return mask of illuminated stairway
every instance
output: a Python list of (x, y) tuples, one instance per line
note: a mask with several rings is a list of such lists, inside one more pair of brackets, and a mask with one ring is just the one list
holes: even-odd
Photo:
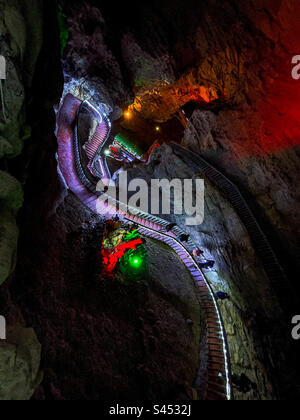
[(88, 168), (93, 175), (96, 175), (93, 170), (93, 165), (95, 156), (99, 153), (99, 150), (104, 143), (105, 143), (109, 129), (109, 128), (104, 120), (103, 120), (98, 126), (90, 142), (86, 143), (84, 147), (84, 149), (89, 159)]
[(95, 191), (97, 180), (91, 180), (88, 173), (81, 163), (81, 148), (78, 142), (77, 130), (73, 131), (71, 127), (76, 119), (77, 112), (80, 107), (81, 102), (68, 94), (60, 112), (58, 138), (58, 156), (61, 171), (66, 183), (72, 191), (82, 202), (94, 212), (110, 218), (115, 214), (119, 214), (129, 221), (138, 224), (140, 233), (144, 235), (165, 243), (176, 252), (190, 273), (195, 283), (201, 307), (206, 311), (206, 335), (205, 340), (206, 354), (200, 355), (206, 358), (206, 365), (205, 372), (199, 370), (196, 385), (205, 383), (205, 389), (201, 388), (202, 399), (211, 400), (228, 400), (233, 399), (231, 381), (230, 360), (226, 337), (226, 333), (218, 305), (211, 287), (204, 274), (194, 258), (192, 252), (197, 247), (190, 238), (185, 246), (176, 238), (186, 232), (175, 226), (170, 232), (166, 233), (166, 228), (170, 222), (160, 218), (134, 209), (130, 209), (131, 214), (118, 208), (119, 202), (111, 200), (109, 205), (105, 201), (109, 195)]
[(287, 307), (290, 308), (291, 299), (294, 295), (292, 288), (287, 279), (285, 273), (278, 260), (267, 238), (238, 188), (226, 177), (201, 157), (195, 153), (177, 144), (173, 143), (169, 145), (171, 146), (174, 152), (179, 154), (181, 159), (187, 158), (189, 162), (193, 162), (200, 172), (199, 176), (202, 175), (207, 178), (221, 191), (231, 204), (236, 211), (248, 232), (254, 244), (254, 248), (262, 262), (273, 289), (277, 292), (277, 296), (283, 308)]
[[(181, 259), (193, 278), (196, 286), (201, 306), (205, 311), (206, 317), (206, 339), (207, 355), (206, 386), (203, 397), (206, 400), (224, 400), (231, 399), (231, 391), (230, 374), (229, 357), (224, 327), (221, 318), (220, 312), (212, 291), (200, 268), (189, 251), (176, 239), (167, 234), (146, 227), (140, 224), (139, 232), (144, 235), (165, 243), (173, 249)], [(197, 383), (203, 382), (202, 372), (199, 372)]]

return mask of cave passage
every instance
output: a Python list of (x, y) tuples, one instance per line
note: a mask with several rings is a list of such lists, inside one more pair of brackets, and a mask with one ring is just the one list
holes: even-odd
[[(111, 175), (108, 167), (106, 150), (111, 130), (111, 124), (106, 116), (89, 103), (80, 101), (69, 93), (64, 99), (58, 115), (58, 160), (61, 172), (67, 185), (76, 196), (88, 207), (94, 212), (105, 216), (110, 222), (110, 226), (116, 221), (117, 225), (124, 223), (133, 223), (133, 236), (135, 228), (141, 234), (165, 243), (175, 251), (191, 275), (199, 292), (201, 304), (206, 311), (207, 332), (206, 345), (211, 358), (206, 367), (207, 373), (211, 378), (204, 391), (198, 389), (200, 399), (232, 399), (232, 392), (230, 362), (226, 333), (216, 298), (203, 270), (208, 270), (211, 266), (190, 237), (175, 224), (171, 225), (167, 220), (136, 210), (120, 210), (117, 201), (113, 204), (105, 192), (96, 191), (96, 185), (99, 180), (109, 182)], [(112, 273), (116, 267), (126, 255), (130, 265), (137, 269), (141, 267), (142, 256), (136, 253), (143, 247), (140, 239), (126, 241), (123, 235), (113, 248), (103, 248), (102, 253), (107, 272)], [(118, 154), (128, 162), (134, 158), (129, 154), (130, 146), (126, 142), (126, 149), (123, 143)], [(87, 165), (80, 159), (84, 152), (89, 161)], [(90, 135), (89, 127), (93, 129)], [(105, 203), (108, 197), (110, 203)], [(202, 376), (199, 381), (203, 383)], [(75, 131), (73, 127), (75, 121)]]
[(0, 400), (57, 400), (138, 401), (139, 406), (148, 401), (259, 400), (300, 400), (299, 336), (299, 208), (300, 82), (297, 76), (300, 32), (300, 0), (159, 0), (116, 3), (97, 0), (0, 0)]

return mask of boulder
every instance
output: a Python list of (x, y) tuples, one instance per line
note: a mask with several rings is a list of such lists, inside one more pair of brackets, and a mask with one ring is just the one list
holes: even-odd
[(6, 341), (0, 341), (0, 377), (6, 379), (0, 381), (0, 401), (12, 401), (29, 400), (32, 396), (37, 386), (41, 382), (42, 376), (39, 370), (41, 349), (40, 344), (33, 330), (24, 328), (20, 326), (16, 326), (8, 329)]

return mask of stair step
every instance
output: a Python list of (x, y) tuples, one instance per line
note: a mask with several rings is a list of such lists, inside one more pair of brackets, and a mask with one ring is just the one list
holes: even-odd
[(220, 330), (220, 328), (208, 328), (208, 332), (207, 337), (210, 338), (218, 338), (222, 339), (222, 334)]
[(220, 356), (225, 354), (223, 353), (225, 352), (216, 350), (210, 349), (209, 350), (210, 354), (214, 356)]
[(222, 340), (218, 338), (214, 338), (210, 337), (211, 338), (207, 338), (207, 342), (211, 345), (221, 345), (221, 350), (223, 353), (223, 344)]
[(226, 374), (225, 369), (225, 363), (223, 367), (220, 367), (222, 366), (215, 368), (212, 364), (212, 367), (208, 366), (208, 368), (207, 370), (209, 375), (214, 377), (218, 377), (221, 373), (224, 378)]
[(209, 366), (212, 370), (220, 370), (220, 372), (225, 374), (225, 365), (224, 356), (222, 359), (220, 356), (220, 358), (209, 356), (208, 360)]
[(226, 390), (224, 384), (225, 383), (221, 384), (217, 381), (208, 381), (208, 389), (213, 389), (217, 391), (217, 392), (224, 393), (225, 395)]

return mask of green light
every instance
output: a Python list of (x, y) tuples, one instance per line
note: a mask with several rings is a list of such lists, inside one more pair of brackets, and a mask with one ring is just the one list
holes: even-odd
[(128, 151), (132, 153), (136, 156), (141, 157), (143, 154), (142, 150), (136, 145), (131, 142), (129, 138), (127, 138), (123, 135), (121, 134), (119, 134), (115, 136), (115, 140), (121, 145), (127, 149), (128, 149)]
[(131, 264), (137, 268), (141, 266), (142, 261), (138, 258), (135, 258), (131, 260)]
[[(148, 268), (147, 258), (145, 246), (141, 243), (142, 244), (137, 245), (136, 249), (131, 249), (126, 252), (124, 256), (119, 263), (119, 269), (121, 273), (125, 275), (124, 280), (125, 283), (139, 282), (147, 272)], [(123, 238), (124, 242), (127, 242), (127, 239), (132, 238), (133, 242), (136, 238), (137, 240), (136, 235), (139, 236), (138, 231), (136, 230), (127, 234), (125, 234)]]
[(129, 233), (129, 232), (125, 235), (124, 239), (126, 242), (130, 242), (134, 240), (139, 238), (139, 234), (138, 230), (134, 230), (133, 232)]
[(61, 53), (62, 57), (69, 38), (69, 31), (67, 21), (67, 16), (63, 13), (63, 9), (61, 4), (58, 4), (58, 13), (57, 11), (58, 19), (58, 24), (60, 32)]

